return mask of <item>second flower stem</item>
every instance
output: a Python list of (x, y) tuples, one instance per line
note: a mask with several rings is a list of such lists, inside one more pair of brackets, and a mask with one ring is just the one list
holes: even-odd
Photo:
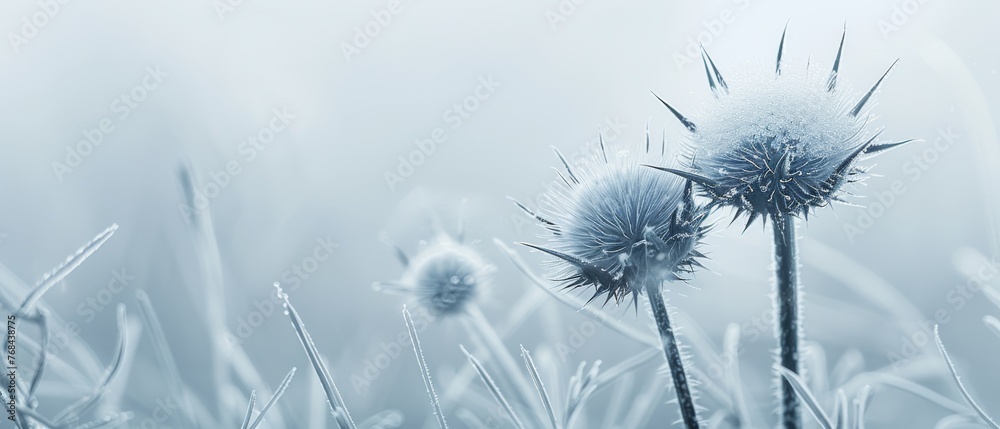
[(670, 322), (668, 310), (658, 282), (649, 281), (645, 287), (661, 339), (665, 355), (670, 371), (677, 397), (682, 419), (687, 429), (699, 429), (699, 423), (697, 414), (677, 342)]
[[(797, 374), (800, 374), (799, 349), (801, 337), (800, 329), (801, 325), (800, 318), (798, 268), (795, 218), (787, 214), (778, 214), (773, 220), (775, 271), (775, 308), (777, 319), (776, 334), (779, 344), (779, 364)], [(780, 402), (781, 426), (785, 429), (798, 429), (802, 427), (801, 413), (798, 399), (790, 383), (779, 375), (780, 385)]]

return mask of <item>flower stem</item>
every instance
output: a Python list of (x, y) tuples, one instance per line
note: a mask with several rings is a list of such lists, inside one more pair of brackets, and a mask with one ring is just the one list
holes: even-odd
[[(775, 298), (775, 307), (778, 323), (775, 331), (779, 344), (779, 365), (797, 374), (800, 374), (799, 354), (800, 334), (800, 320), (798, 268), (795, 221), (793, 217), (787, 214), (781, 214), (774, 217), (773, 223), (776, 289)], [(802, 427), (801, 411), (798, 399), (790, 383), (779, 375), (780, 387), (780, 399), (781, 427), (788, 429), (798, 429)]]
[(682, 419), (687, 429), (699, 429), (699, 423), (693, 400), (676, 339), (671, 326), (668, 311), (658, 282), (647, 282), (645, 289), (647, 293), (657, 327), (659, 331), (665, 355), (670, 371), (677, 397)]
[(469, 304), (466, 309), (469, 316), (464, 324), (471, 335), (478, 338), (493, 356), (503, 371), (499, 374), (498, 378), (504, 381), (506, 385), (513, 388), (520, 404), (528, 404), (534, 412), (533, 416), (542, 416), (543, 411), (534, 399), (535, 395), (534, 387), (530, 385), (521, 368), (514, 359), (498, 334), (482, 312), (480, 308), (474, 304)]

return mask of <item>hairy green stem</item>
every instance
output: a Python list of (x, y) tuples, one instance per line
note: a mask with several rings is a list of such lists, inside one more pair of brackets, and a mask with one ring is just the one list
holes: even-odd
[[(800, 375), (799, 347), (801, 343), (798, 268), (795, 221), (791, 215), (781, 214), (774, 217), (773, 223), (775, 270), (775, 309), (777, 318), (776, 333), (779, 345), (779, 365)], [(785, 429), (802, 429), (801, 409), (796, 393), (788, 381), (778, 375), (780, 386), (780, 406), (781, 426)]]
[(699, 422), (677, 342), (671, 326), (667, 307), (658, 283), (650, 281), (645, 287), (661, 339), (676, 393), (682, 419), (687, 429), (699, 429)]

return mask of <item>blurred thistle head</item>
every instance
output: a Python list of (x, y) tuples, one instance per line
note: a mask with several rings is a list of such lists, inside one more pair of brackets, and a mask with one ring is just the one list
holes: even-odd
[(648, 128), (645, 149), (625, 150), (609, 153), (601, 139), (599, 155), (587, 157), (577, 168), (572, 168), (563, 156), (555, 151), (568, 175), (558, 174), (561, 180), (542, 197), (541, 207), (537, 213), (514, 201), (518, 206), (538, 221), (546, 230), (547, 246), (521, 243), (553, 256), (558, 279), (567, 288), (593, 287), (592, 300), (606, 293), (605, 304), (614, 299), (617, 305), (630, 297), (634, 302), (648, 282), (683, 280), (700, 264), (695, 258), (705, 257), (695, 248), (709, 227), (702, 225), (708, 211), (694, 203), (692, 182), (647, 168), (642, 164), (661, 163), (666, 159), (664, 148), (650, 153)]
[(383, 236), (383, 240), (394, 248), (397, 256), (405, 268), (401, 277), (398, 281), (374, 284), (376, 289), (407, 294), (412, 296), (434, 316), (439, 317), (461, 313), (465, 308), (487, 284), (495, 270), (494, 266), (489, 263), (472, 247), (462, 243), (465, 234), (460, 231), (455, 239), (441, 231), (434, 239), (427, 243), (422, 242), (419, 251), (412, 257), (408, 256), (397, 246)]
[(696, 124), (661, 99), (660, 100), (691, 133), (691, 144), (687, 151), (686, 171), (657, 167), (697, 182), (715, 206), (735, 207), (737, 217), (745, 212), (749, 214), (747, 227), (758, 217), (785, 215), (808, 215), (810, 210), (828, 205), (832, 201), (843, 202), (845, 184), (862, 181), (868, 168), (857, 164), (866, 157), (907, 142), (877, 143), (879, 132), (869, 130), (869, 102), (892, 67), (865, 93), (859, 97), (837, 86), (844, 41), (843, 35), (831, 71), (827, 73), (810, 72), (807, 64), (804, 70), (788, 69), (782, 62), (785, 36), (783, 32), (774, 70), (744, 75), (730, 87), (704, 48), (702, 57), (710, 88), (717, 102), (708, 107)]

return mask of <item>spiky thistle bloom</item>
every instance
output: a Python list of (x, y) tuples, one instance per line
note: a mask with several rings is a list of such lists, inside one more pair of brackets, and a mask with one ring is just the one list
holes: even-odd
[(656, 154), (649, 153), (648, 136), (645, 149), (608, 154), (601, 141), (601, 154), (587, 159), (576, 169), (571, 168), (562, 155), (556, 152), (567, 173), (543, 198), (541, 209), (536, 213), (518, 203), (520, 207), (541, 222), (547, 231), (547, 246), (527, 245), (556, 257), (557, 277), (566, 288), (593, 287), (592, 300), (606, 294), (605, 304), (614, 298), (617, 304), (629, 298), (635, 299), (647, 283), (685, 279), (699, 263), (696, 259), (704, 256), (695, 248), (708, 229), (702, 223), (708, 211), (695, 205), (690, 181), (657, 172), (643, 166), (648, 163), (660, 163), (666, 158), (661, 150)]
[[(660, 100), (692, 135), (686, 170), (657, 167), (697, 182), (715, 206), (734, 206), (737, 217), (748, 212), (747, 228), (756, 218), (771, 219), (774, 238), (776, 335), (779, 345), (778, 364), (794, 374), (800, 373), (799, 348), (802, 338), (795, 216), (807, 217), (811, 210), (842, 199), (845, 184), (862, 180), (867, 169), (858, 163), (862, 158), (908, 142), (876, 143), (879, 132), (871, 132), (866, 125), (870, 117), (867, 107), (889, 70), (864, 94), (858, 98), (837, 86), (845, 36), (843, 36), (830, 74), (819, 75), (808, 70), (799, 73), (782, 68), (785, 36), (783, 32), (779, 46), (774, 71), (745, 77), (730, 87), (708, 54), (702, 49), (703, 62), (710, 88), (717, 100), (695, 124), (664, 101)], [(801, 414), (797, 396), (789, 381), (778, 379), (782, 427), (796, 429), (801, 427)]]
[(871, 116), (867, 107), (889, 70), (864, 94), (859, 97), (837, 85), (844, 39), (842, 39), (830, 73), (816, 73), (806, 69), (788, 69), (782, 63), (784, 38), (783, 34), (774, 71), (748, 73), (728, 83), (706, 52), (702, 52), (704, 65), (710, 88), (718, 101), (707, 107), (695, 123), (660, 99), (691, 133), (685, 172), (664, 168), (697, 182), (716, 205), (735, 207), (737, 216), (748, 213), (747, 227), (758, 217), (776, 217), (783, 214), (808, 216), (810, 210), (843, 200), (845, 184), (862, 180), (867, 169), (857, 162), (868, 156), (907, 142), (877, 143), (878, 133), (866, 126)]
[(400, 280), (393, 282), (377, 283), (376, 287), (409, 294), (413, 296), (436, 317), (446, 316), (461, 313), (489, 281), (495, 269), (476, 250), (443, 233), (425, 245), (411, 258), (396, 246), (396, 253), (405, 268)]
[(402, 282), (413, 286), (415, 295), (421, 303), (438, 316), (461, 312), (467, 303), (473, 299), (479, 290), (488, 280), (493, 269), (474, 249), (456, 242), (447, 237), (441, 237), (417, 254), (410, 262), (402, 277)]
[(601, 139), (601, 156), (585, 160), (575, 171), (560, 153), (556, 151), (568, 174), (543, 199), (543, 207), (538, 214), (517, 203), (546, 227), (548, 246), (526, 245), (554, 256), (560, 280), (565, 288), (594, 288), (591, 301), (603, 294), (607, 295), (605, 303), (613, 299), (619, 304), (630, 297), (637, 306), (639, 293), (647, 295), (659, 333), (678, 400), (681, 416), (686, 428), (697, 429), (700, 424), (677, 341), (672, 328), (661, 287), (665, 281), (683, 280), (700, 264), (697, 259), (704, 256), (695, 248), (709, 229), (703, 223), (709, 211), (694, 202), (692, 182), (646, 168), (643, 164), (664, 162), (665, 150), (661, 149), (658, 154), (650, 154), (648, 129), (644, 151), (622, 151), (609, 155)]

